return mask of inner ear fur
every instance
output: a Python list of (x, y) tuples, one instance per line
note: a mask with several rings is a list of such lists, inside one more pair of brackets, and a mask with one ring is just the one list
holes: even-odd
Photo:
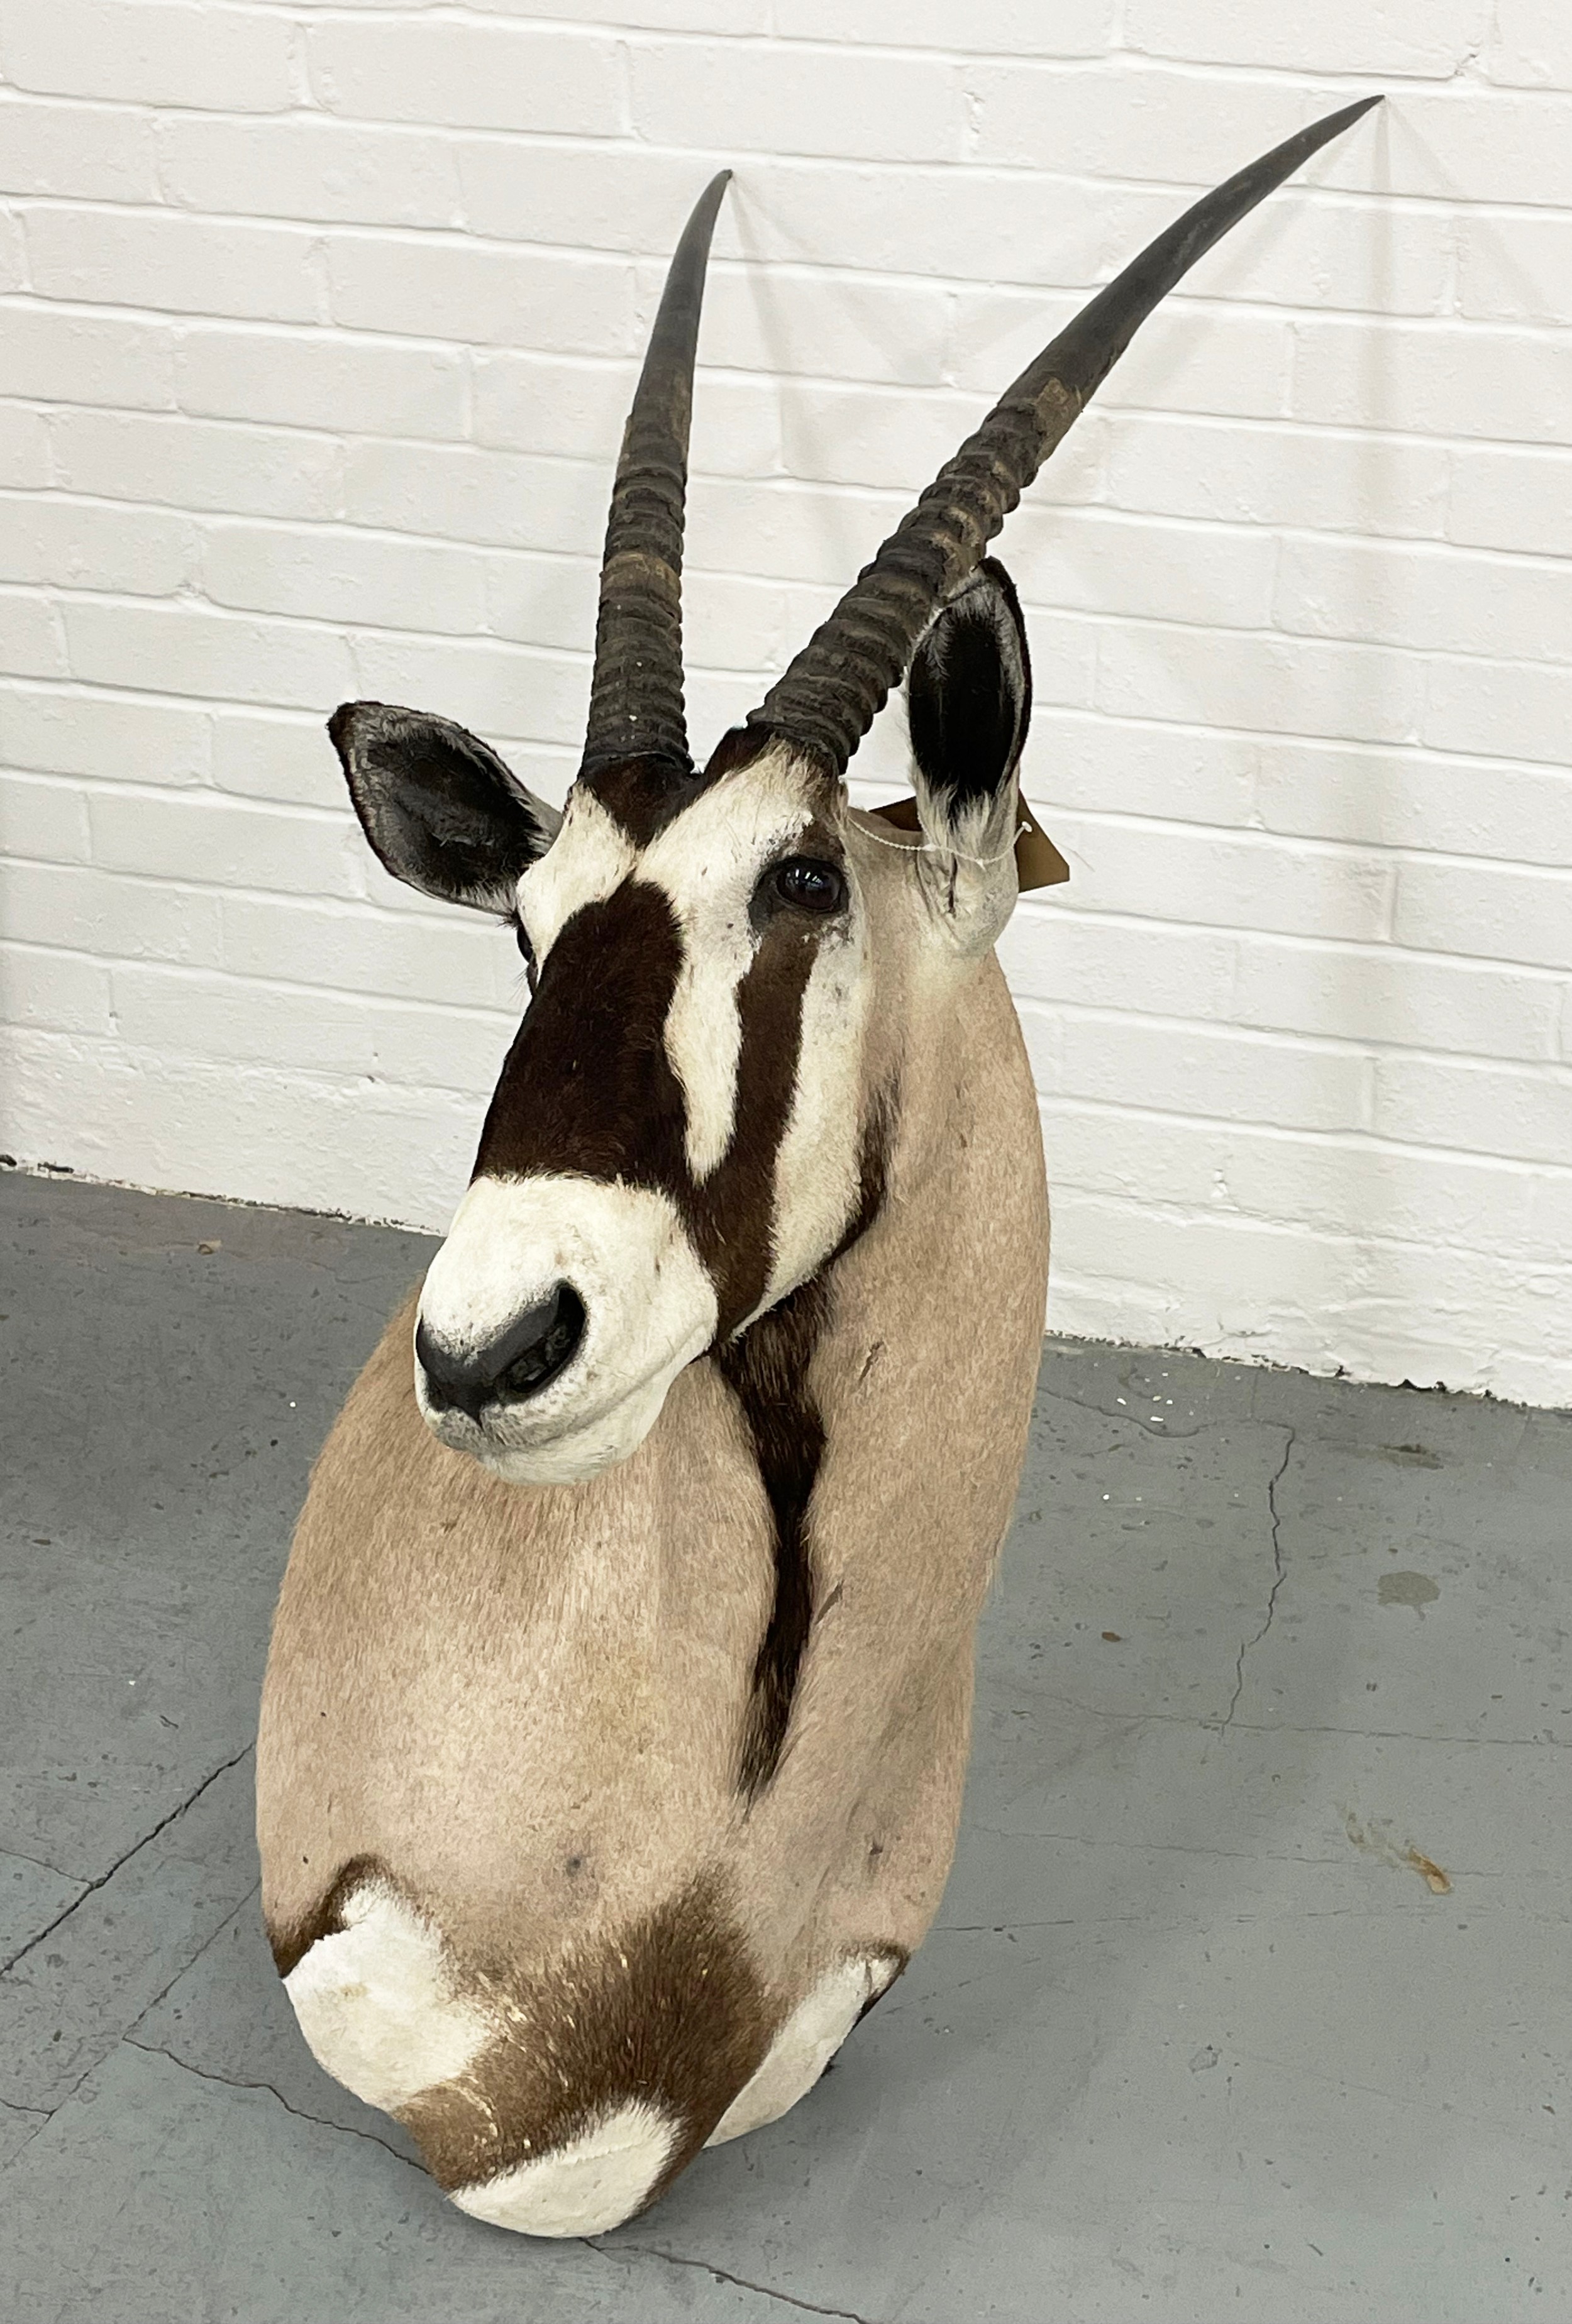
[(1014, 585), (1002, 564), (987, 558), (935, 617), (917, 645), (906, 683), (909, 727), (925, 823), (930, 813), (950, 825), (987, 821), (1018, 764), (1031, 719), (1031, 679), (1025, 629)]
[(490, 747), (457, 724), (432, 715), (373, 701), (342, 704), (328, 723), (328, 733), (340, 759), (354, 807), (373, 851), (394, 878), (440, 899), (505, 915), (513, 908), (517, 880), (550, 844), (561, 821), (554, 809), (530, 793)]

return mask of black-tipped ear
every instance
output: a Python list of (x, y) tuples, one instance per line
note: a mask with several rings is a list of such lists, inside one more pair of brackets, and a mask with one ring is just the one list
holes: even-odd
[(939, 811), (952, 818), (969, 807), (987, 807), (1013, 772), (1025, 742), (1031, 707), (1031, 669), (1024, 625), (1013, 583), (999, 561), (987, 558), (934, 618), (916, 648), (906, 684), (911, 743), (922, 789)]
[(328, 733), (342, 762), (353, 804), (374, 853), (394, 878), (439, 899), (502, 914), (513, 910), (518, 877), (550, 844), (561, 820), (555, 811), (527, 790), (490, 748), (459, 725), (438, 716), (372, 701), (341, 705), (328, 723)]

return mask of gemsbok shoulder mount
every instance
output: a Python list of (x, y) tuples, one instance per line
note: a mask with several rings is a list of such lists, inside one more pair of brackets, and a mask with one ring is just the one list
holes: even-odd
[[(532, 795), (486, 744), (442, 717), (365, 701), (339, 707), (329, 726), (366, 839), (389, 872), (430, 895), (500, 917), (517, 932), (532, 995), (486, 1114), (471, 1183), (425, 1278), (356, 1384), (316, 1468), (282, 1591), (263, 1698), (257, 1777), (265, 1923), (309, 2046), (331, 2075), (409, 2127), (441, 2189), (475, 2218), (541, 2236), (606, 2231), (655, 2200), (703, 2147), (746, 2134), (795, 2105), (926, 1934), (950, 1864), (967, 1755), (976, 1624), (1016, 1492), (1043, 1328), (1049, 1218), (1038, 1113), (1020, 1029), (993, 949), (1017, 898), (1018, 771), (1031, 703), (1027, 641), (1014, 589), (986, 546), (1149, 312), (1225, 232), (1368, 106), (1358, 103), (1305, 129), (1190, 208), (1059, 332), (941, 472), (758, 707), (697, 767), (685, 737), (680, 592), (692, 377), (705, 269), (725, 175), (703, 194), (676, 251), (624, 439), (606, 537), (587, 745), (562, 816)], [(904, 677), (917, 799), (905, 825), (849, 805), (844, 772), (871, 720)]]

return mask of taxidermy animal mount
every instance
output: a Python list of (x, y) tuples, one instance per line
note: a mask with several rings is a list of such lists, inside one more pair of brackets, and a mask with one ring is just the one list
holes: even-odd
[[(356, 1385), (316, 1469), (282, 1592), (263, 1700), (257, 1782), (264, 1911), (278, 1967), (309, 2044), (330, 2074), (409, 2126), (440, 2187), (477, 2218), (542, 2236), (605, 2231), (655, 2200), (702, 2148), (768, 2124), (800, 2099), (927, 1932), (950, 1863), (967, 1753), (975, 1627), (1017, 1486), (1042, 1333), (1049, 1224), (1037, 1107), (1017, 1020), (992, 950), (1016, 898), (1017, 770), (1031, 705), (1027, 642), (1015, 592), (986, 546), (1147, 314), (1220, 235), (1367, 106), (1356, 104), (1303, 131), (1194, 207), (1098, 295), (1006, 392), (744, 724), (696, 765), (684, 726), (680, 585), (691, 385), (705, 266), (724, 175), (701, 198), (675, 254), (624, 437), (608, 521), (585, 757), (560, 817), (473, 735), (439, 716), (363, 701), (339, 708), (329, 727), (370, 845), (400, 880), (512, 924), (532, 986), (448, 1240)], [(919, 828), (851, 808), (844, 770), (876, 712), (905, 678)]]

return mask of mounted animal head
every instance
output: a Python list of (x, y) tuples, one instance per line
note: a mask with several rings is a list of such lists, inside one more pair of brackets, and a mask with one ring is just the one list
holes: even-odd
[[(1017, 770), (1031, 706), (1027, 641), (1013, 588), (986, 546), (1146, 316), (1205, 251), (1305, 159), (1368, 108), (1362, 102), (1300, 133), (1196, 205), (1098, 295), (1006, 392), (749, 718), (698, 769), (689, 753), (683, 707), (680, 580), (691, 387), (704, 272), (725, 174), (701, 198), (675, 254), (622, 447), (605, 548), (587, 748), (562, 816), (532, 796), (484, 742), (439, 717), (372, 703), (344, 705), (329, 724), (366, 837), (389, 872), (430, 895), (503, 917), (515, 927), (533, 995), (489, 1106), (470, 1186), (426, 1279), (415, 1341), (417, 1395), (437, 1435), (517, 1482), (557, 1483), (589, 1477), (637, 1448), (679, 1370), (809, 1281), (860, 1231), (878, 1205), (886, 1142), (902, 1122), (902, 1054), (955, 1007), (1013, 907)], [(873, 716), (905, 677), (920, 832), (908, 838), (848, 804), (844, 770)]]

